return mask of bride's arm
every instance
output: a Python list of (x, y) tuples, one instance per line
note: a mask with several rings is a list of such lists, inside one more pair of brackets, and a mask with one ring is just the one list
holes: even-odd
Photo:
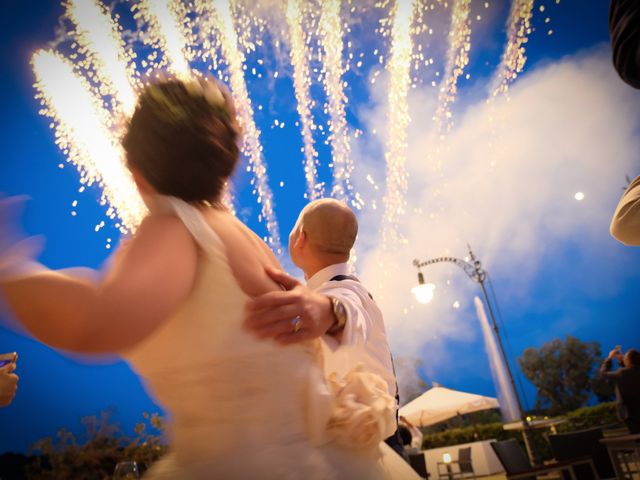
[(0, 282), (0, 287), (19, 320), (32, 335), (53, 347), (84, 353), (114, 352), (133, 346), (157, 328), (185, 300), (191, 289), (196, 270), (197, 248), (190, 234), (178, 218), (167, 215), (152, 215), (143, 221), (130, 245), (101, 281), (97, 282), (87, 277), (52, 271), (45, 271), (24, 277)]

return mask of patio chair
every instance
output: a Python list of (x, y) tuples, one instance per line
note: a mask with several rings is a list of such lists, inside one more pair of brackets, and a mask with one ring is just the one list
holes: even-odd
[(602, 428), (603, 438), (618, 436), (623, 435), (628, 435), (629, 433), (628, 427), (626, 425), (619, 423), (615, 424), (611, 424), (603, 426)]
[(554, 456), (557, 461), (567, 461), (582, 457), (590, 457), (593, 461), (596, 472), (595, 474), (589, 465), (586, 464), (574, 466), (574, 470), (578, 478), (587, 480), (597, 478), (610, 479), (615, 478), (615, 473), (606, 446), (600, 441), (603, 437), (603, 433), (602, 428), (598, 427), (578, 431), (553, 435), (548, 436)]
[[(438, 462), (438, 475), (440, 478), (455, 479), (461, 479), (465, 478), (474, 479), (476, 478), (471, 459), (471, 447), (465, 447), (458, 450), (458, 459), (450, 462)], [(451, 470), (453, 466), (458, 467), (454, 470)], [(443, 466), (445, 471), (441, 470)]]
[(572, 467), (576, 465), (592, 462), (590, 458), (577, 459), (567, 462), (555, 462), (551, 464), (536, 467), (532, 467), (526, 454), (521, 447), (517, 440), (512, 438), (508, 440), (502, 441), (492, 442), (491, 446), (496, 454), (504, 469), (508, 480), (514, 479), (525, 480), (535, 480), (538, 475), (543, 475), (555, 472), (561, 474), (566, 473), (571, 480), (579, 480)]
[(606, 446), (616, 474), (616, 478), (621, 479), (636, 479), (640, 478), (640, 434), (632, 434), (630, 435), (623, 435), (604, 437), (601, 441)]

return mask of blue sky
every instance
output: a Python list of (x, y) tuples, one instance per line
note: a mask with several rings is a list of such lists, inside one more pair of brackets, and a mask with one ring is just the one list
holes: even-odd
[[(494, 173), (484, 170), (479, 138), (483, 138), (486, 90), (504, 46), (508, 2), (472, 2), (482, 21), (474, 22), (468, 80), (461, 81), (444, 182), (452, 196), (429, 205), (430, 193), (440, 186), (420, 161), (420, 154), (429, 148), (433, 101), (432, 70), (419, 72), (420, 84), (410, 95), (409, 159), (410, 185), (407, 197), (410, 213), (404, 226), (408, 242), (398, 268), (378, 293), (375, 256), (379, 245), (379, 215), (367, 207), (360, 213), (359, 274), (381, 299), (395, 356), (421, 357), (425, 380), (476, 393), (495, 395), (479, 327), (471, 303), (477, 289), (454, 265), (441, 265), (425, 272), (437, 282), (436, 299), (428, 306), (415, 306), (407, 290), (416, 277), (409, 260), (449, 254), (462, 257), (469, 241), (491, 274), (514, 356), (526, 349), (568, 334), (602, 343), (603, 351), (617, 344), (640, 347), (638, 296), (640, 252), (618, 244), (608, 236), (608, 220), (624, 184), (624, 174), (638, 175), (640, 94), (619, 82), (608, 63), (607, 1), (536, 1), (533, 33), (526, 45), (528, 59), (524, 74), (512, 85), (512, 102), (496, 107), (508, 120), (501, 152), (519, 154)], [(16, 2), (2, 7), (5, 24), (2, 32), (3, 158), (0, 169), (0, 192), (31, 196), (23, 218), (26, 231), (47, 238), (41, 261), (53, 268), (76, 266), (98, 267), (108, 255), (107, 242), (117, 243), (118, 233), (111, 223), (96, 233), (93, 227), (105, 218), (95, 188), (79, 194), (78, 174), (56, 147), (49, 120), (39, 115), (28, 57), (53, 40), (62, 8), (49, 0)], [(59, 353), (0, 326), (0, 351), (18, 351), (21, 382), (14, 404), (0, 411), (0, 451), (25, 451), (37, 439), (54, 434), (61, 426), (80, 431), (80, 418), (111, 408), (126, 431), (141, 418), (142, 411), (159, 411), (129, 367), (113, 359), (86, 359)], [(246, 76), (256, 113), (283, 240), (306, 200), (299, 152), (301, 140), (287, 60), (267, 44), (264, 50), (249, 57), (250, 66), (263, 57), (263, 77)], [(376, 69), (371, 50), (378, 41), (366, 15), (352, 28), (353, 52), (366, 52), (364, 69), (347, 73), (348, 121), (365, 132), (353, 146), (358, 187), (367, 201), (378, 198), (363, 179), (370, 174), (383, 189), (384, 177), (380, 139), (372, 132), (385, 129), (385, 75), (373, 87), (369, 80)], [(236, 178), (240, 217), (263, 235), (247, 174)], [(328, 177), (329, 148), (317, 137), (322, 176)], [(436, 63), (441, 62), (443, 44), (433, 41)], [(529, 384), (525, 388), (529, 406), (535, 401), (535, 393)], [(437, 17), (433, 28), (446, 33), (447, 25)], [(584, 189), (586, 200), (576, 203), (572, 194)], [(432, 221), (426, 217), (438, 207), (443, 215)], [(285, 121), (285, 128), (274, 127), (274, 120)], [(319, 124), (326, 120), (320, 112), (315, 113)], [(460, 309), (450, 308), (453, 301), (460, 302)], [(277, 82), (271, 73), (282, 72)]]

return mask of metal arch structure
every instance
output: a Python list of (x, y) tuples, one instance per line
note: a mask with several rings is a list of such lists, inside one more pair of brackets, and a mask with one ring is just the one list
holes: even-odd
[(471, 249), (469, 251), (471, 262), (466, 261), (455, 257), (439, 257), (423, 261), (416, 259), (412, 262), (414, 266), (419, 269), (433, 264), (446, 262), (458, 265), (467, 275), (470, 278), (477, 283), (483, 283), (486, 278), (486, 271), (481, 266), (481, 262), (475, 258), (475, 257)]

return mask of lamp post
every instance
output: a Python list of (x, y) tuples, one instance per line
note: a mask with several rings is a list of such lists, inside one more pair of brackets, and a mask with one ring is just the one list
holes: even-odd
[(411, 289), (419, 303), (429, 303), (433, 297), (433, 291), (436, 285), (425, 283), (424, 276), (420, 269), (433, 264), (445, 262), (453, 263), (462, 268), (469, 278), (480, 285), (484, 300), (488, 310), (492, 326), (517, 404), (519, 415), (523, 425), (523, 435), (528, 455), (535, 465), (539, 461), (534, 455), (531, 439), (531, 427), (524, 412), (519, 394), (517, 390), (508, 359), (504, 349), (492, 308), (484, 283), (488, 273), (482, 267), (481, 263), (475, 256), (469, 245), (469, 261), (453, 257), (438, 257), (424, 261), (414, 260), (413, 264), (418, 270), (418, 285)]

